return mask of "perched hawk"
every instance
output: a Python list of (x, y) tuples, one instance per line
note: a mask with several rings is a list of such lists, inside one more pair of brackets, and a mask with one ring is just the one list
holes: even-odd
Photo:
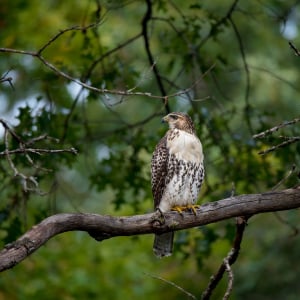
[[(194, 205), (198, 197), (199, 191), (204, 178), (204, 171), (202, 145), (196, 134), (194, 125), (191, 119), (187, 114), (179, 112), (173, 112), (164, 117), (161, 121), (169, 123), (169, 129), (165, 135), (156, 146), (151, 163), (151, 174), (152, 192), (154, 199), (154, 207), (163, 213), (172, 210), (176, 210), (180, 212), (185, 209), (190, 208), (195, 212)], [(170, 256), (172, 253), (174, 232), (160, 234), (156, 234), (153, 247), (154, 254), (159, 257)]]

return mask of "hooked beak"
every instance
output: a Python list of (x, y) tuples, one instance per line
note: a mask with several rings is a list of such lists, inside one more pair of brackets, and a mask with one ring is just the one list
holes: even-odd
[(169, 119), (168, 115), (167, 115), (165, 116), (161, 119), (162, 124), (163, 123), (168, 123)]

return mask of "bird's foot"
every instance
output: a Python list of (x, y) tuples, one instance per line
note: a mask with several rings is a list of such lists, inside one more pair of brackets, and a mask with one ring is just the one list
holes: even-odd
[(200, 207), (200, 205), (198, 205), (190, 204), (186, 206), (187, 208), (187, 210), (193, 210), (191, 211), (195, 214), (193, 215), (197, 215), (197, 213), (196, 209), (199, 209)]
[(187, 210), (187, 206), (179, 206), (177, 205), (171, 208), (172, 211), (176, 211), (180, 214), (182, 215), (182, 212), (186, 210)]
[(185, 206), (175, 206), (170, 210), (175, 211), (176, 211), (181, 214), (183, 213), (181, 212), (188, 210), (192, 210), (192, 212), (193, 212), (195, 216), (197, 213), (196, 209), (197, 209), (201, 206), (199, 205), (189, 204)]

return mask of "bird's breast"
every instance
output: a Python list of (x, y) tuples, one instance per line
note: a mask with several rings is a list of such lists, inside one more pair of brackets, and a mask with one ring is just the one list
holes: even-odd
[(203, 156), (202, 145), (199, 139), (195, 135), (188, 133), (184, 131), (178, 130), (168, 137), (167, 142), (167, 148), (169, 149), (169, 153), (174, 155), (177, 159), (191, 162), (196, 163), (201, 163), (203, 160)]

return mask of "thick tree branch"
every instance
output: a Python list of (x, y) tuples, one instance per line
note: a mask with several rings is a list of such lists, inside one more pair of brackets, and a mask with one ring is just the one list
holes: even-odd
[(159, 214), (155, 213), (151, 213), (142, 215), (115, 217), (114, 216), (91, 214), (59, 214), (48, 217), (39, 224), (34, 226), (16, 241), (6, 246), (0, 253), (0, 272), (11, 268), (20, 262), (44, 244), (51, 238), (61, 233), (69, 231), (85, 231), (98, 240), (102, 240), (117, 236), (129, 236), (134, 235), (167, 232), (171, 230), (180, 230), (216, 222), (226, 219), (237, 217), (242, 215), (247, 216), (267, 212), (293, 209), (300, 207), (300, 187), (293, 189), (288, 189), (281, 191), (258, 194), (241, 195), (202, 205), (198, 210), (196, 216), (192, 213), (185, 213), (181, 215), (175, 212), (166, 213), (163, 224), (159, 218)]

